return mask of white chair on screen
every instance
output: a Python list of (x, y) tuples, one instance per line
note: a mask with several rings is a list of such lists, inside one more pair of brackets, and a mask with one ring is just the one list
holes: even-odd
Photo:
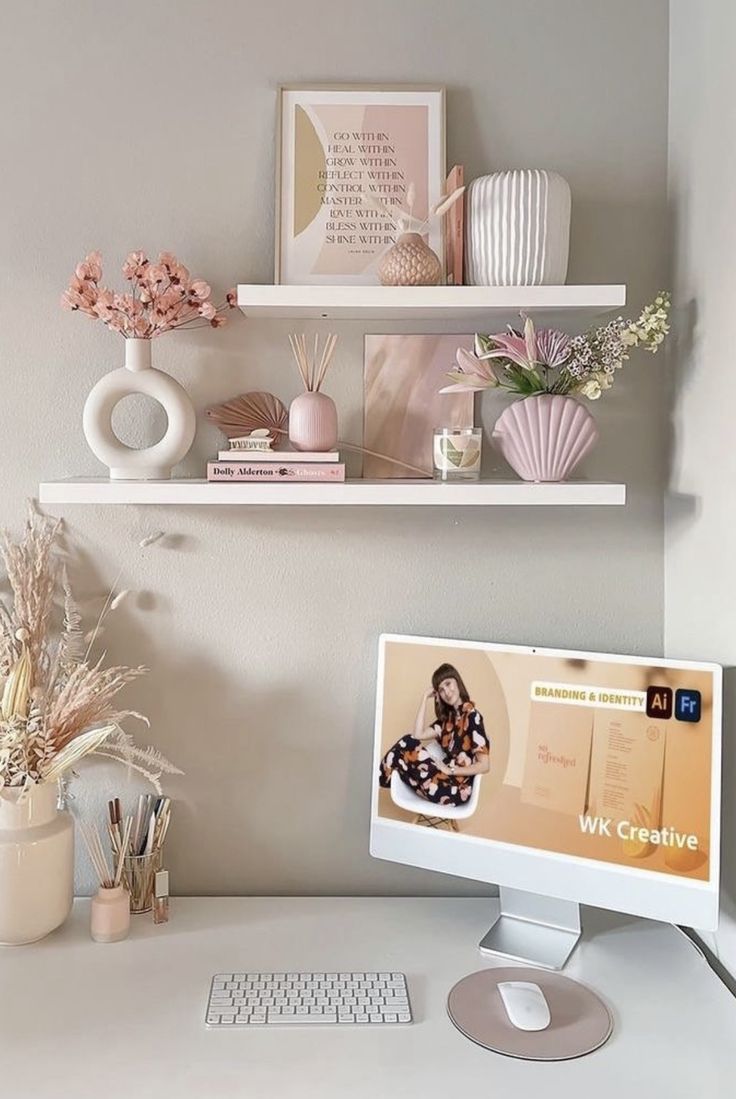
[[(403, 781), (398, 769), (393, 769), (391, 777), (390, 795), (393, 803), (399, 808), (414, 815), (413, 823), (433, 828), (443, 828), (459, 833), (458, 822), (470, 818), (475, 812), (478, 806), (481, 781), (481, 775), (474, 776), (471, 796), (465, 804), (459, 806), (435, 804), (415, 793), (410, 786)], [(444, 755), (438, 741), (428, 741), (424, 746), (430, 755), (439, 762), (443, 761)]]

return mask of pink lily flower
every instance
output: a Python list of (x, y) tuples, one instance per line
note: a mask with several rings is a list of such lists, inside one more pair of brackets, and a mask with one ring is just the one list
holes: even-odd
[(464, 392), (476, 392), (499, 386), (498, 380), (490, 364), (485, 362), (479, 357), (463, 348), (458, 348), (456, 354), (457, 370), (448, 373), (448, 377), (452, 379), (453, 384), (440, 389), (440, 394)]
[(516, 365), (525, 370), (533, 370), (538, 361), (538, 354), (535, 329), (531, 318), (526, 317), (523, 337), (511, 332), (492, 334), (489, 338), (496, 345), (483, 354), (483, 359), (503, 358), (508, 359)]

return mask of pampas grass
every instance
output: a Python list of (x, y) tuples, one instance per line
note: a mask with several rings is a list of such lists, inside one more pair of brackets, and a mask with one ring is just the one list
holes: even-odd
[[(55, 548), (61, 521), (51, 521), (31, 510), (21, 540), (14, 541), (4, 534), (0, 547), (13, 599), (11, 606), (0, 600), (0, 673), (4, 678), (0, 708), (0, 786), (21, 787), (58, 780), (86, 756), (94, 752), (122, 762), (141, 773), (160, 791), (161, 773), (181, 773), (153, 748), (139, 748), (119, 726), (127, 718), (147, 719), (135, 711), (118, 707), (117, 696), (124, 688), (147, 672), (145, 668), (123, 666), (103, 667), (104, 656), (93, 662), (90, 657), (92, 646), (103, 630), (103, 621), (128, 595), (126, 589), (115, 594), (118, 576), (91, 631), (86, 633), (65, 572), (56, 559)], [(63, 605), (61, 628), (55, 632), (52, 625), (57, 592)]]
[(4, 629), (0, 645), (0, 668), (6, 676), (21, 653), (16, 637), (19, 628), (27, 631), (27, 650), (40, 686), (48, 670), (47, 626), (53, 607), (56, 588), (56, 578), (51, 560), (52, 549), (60, 529), (60, 521), (41, 521), (31, 510), (26, 523), (23, 538), (15, 543), (4, 533), (0, 542), (0, 550), (13, 596), (13, 610), (8, 612), (4, 622), (11, 626), (11, 630)]

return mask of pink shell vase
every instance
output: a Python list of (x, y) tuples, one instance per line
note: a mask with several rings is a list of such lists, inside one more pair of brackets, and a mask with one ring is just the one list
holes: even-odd
[(501, 414), (492, 432), (492, 441), (511, 467), (523, 480), (533, 482), (560, 482), (566, 480), (580, 461), (590, 452), (598, 438), (598, 430), (594, 418), (575, 398), (561, 395), (541, 394), (515, 402)]
[(308, 451), (325, 452), (335, 449), (338, 435), (336, 407), (331, 398), (320, 392), (307, 392), (301, 394), (292, 401), (289, 411), (288, 430), (290, 444), (296, 451)]

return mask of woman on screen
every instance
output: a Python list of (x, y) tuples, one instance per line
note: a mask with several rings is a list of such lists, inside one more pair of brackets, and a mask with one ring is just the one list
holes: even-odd
[[(390, 787), (392, 772), (396, 770), (404, 782), (418, 795), (436, 804), (461, 806), (471, 797), (474, 777), (489, 771), (489, 741), (485, 731), (482, 716), (475, 707), (458, 671), (451, 664), (443, 664), (433, 672), (431, 688), (422, 695), (413, 732), (400, 739), (385, 755), (380, 765), (379, 784), (383, 787)], [(436, 720), (425, 728), (425, 710), (428, 699), (434, 699)], [(442, 762), (433, 757), (424, 745), (433, 740), (438, 742), (444, 756)]]

